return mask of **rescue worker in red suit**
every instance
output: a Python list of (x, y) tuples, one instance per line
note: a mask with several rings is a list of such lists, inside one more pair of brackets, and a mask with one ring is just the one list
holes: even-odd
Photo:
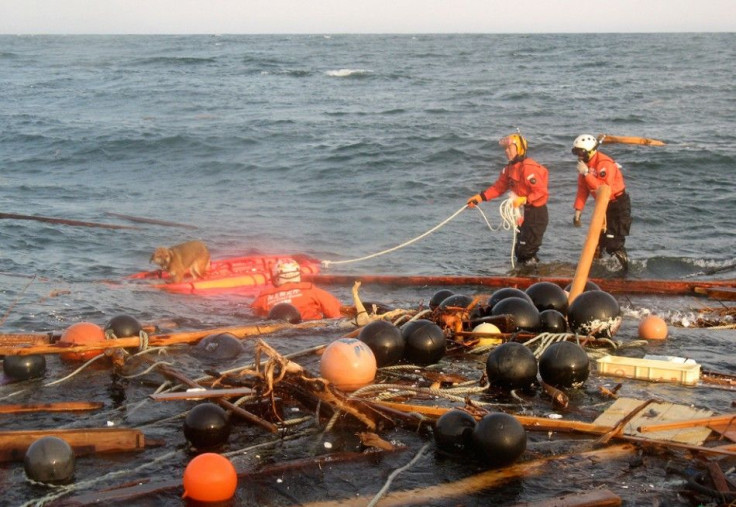
[(598, 150), (599, 142), (595, 137), (589, 134), (584, 134), (577, 137), (573, 142), (572, 153), (578, 157), (577, 168), (579, 174), (576, 198), (574, 204), (574, 213), (573, 224), (577, 227), (581, 227), (581, 214), (590, 193), (595, 197), (597, 189), (604, 183), (611, 188), (611, 196), (606, 211), (606, 228), (601, 233), (596, 253), (598, 258), (604, 250), (618, 259), (625, 274), (628, 270), (629, 259), (625, 246), (626, 237), (629, 233), (632, 220), (630, 199), (625, 187), (625, 183), (620, 166), (610, 157)]
[(503, 137), (498, 143), (504, 147), (508, 163), (501, 171), (497, 180), (489, 187), (469, 199), (466, 204), (471, 208), (483, 201), (488, 201), (510, 191), (514, 208), (523, 207), (523, 221), (520, 227), (515, 247), (515, 255), (519, 265), (532, 266), (538, 262), (537, 253), (541, 245), (548, 223), (548, 169), (527, 155), (527, 140), (519, 133)]
[(301, 273), (299, 265), (296, 261), (289, 259), (278, 261), (272, 272), (273, 287), (265, 289), (258, 295), (252, 304), (252, 308), (257, 315), (267, 317), (274, 306), (280, 303), (290, 303), (300, 312), (302, 320), (316, 320), (326, 318), (336, 318), (341, 317), (341, 302), (328, 292), (307, 282), (301, 282)]

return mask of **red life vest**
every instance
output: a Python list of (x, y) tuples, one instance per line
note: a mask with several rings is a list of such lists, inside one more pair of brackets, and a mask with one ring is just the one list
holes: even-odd
[(518, 196), (527, 197), (527, 204), (536, 207), (546, 204), (548, 199), (548, 171), (546, 167), (540, 164), (533, 159), (528, 157), (519, 161), (511, 162), (504, 167), (495, 183), (483, 192), (485, 199), (490, 200), (501, 195), (509, 190)]
[(341, 303), (330, 293), (307, 282), (300, 282), (296, 283), (287, 283), (277, 287), (271, 287), (262, 291), (252, 303), (252, 307), (256, 314), (262, 316), (267, 316), (272, 308), (279, 303), (290, 303), (299, 311), (303, 320), (316, 320), (326, 318), (337, 318), (341, 316)]
[(625, 182), (619, 165), (610, 157), (598, 151), (594, 155), (587, 163), (589, 170), (588, 175), (578, 175), (578, 188), (574, 205), (575, 210), (582, 210), (589, 195), (591, 194), (595, 197), (596, 191), (600, 185), (605, 184), (611, 188), (611, 200), (614, 200), (625, 191)]

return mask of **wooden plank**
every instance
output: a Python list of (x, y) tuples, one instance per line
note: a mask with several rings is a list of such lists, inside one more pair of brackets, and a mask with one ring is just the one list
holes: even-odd
[(719, 425), (736, 427), (736, 414), (725, 414), (711, 417), (696, 419), (687, 419), (679, 421), (672, 421), (638, 427), (637, 431), (641, 433), (656, 431), (684, 428), (695, 426), (708, 426)]
[(31, 412), (60, 412), (83, 411), (96, 410), (101, 408), (105, 405), (100, 402), (58, 402), (56, 403), (28, 404), (14, 404), (0, 405), (0, 414), (26, 413)]
[(575, 493), (558, 497), (553, 499), (516, 504), (514, 507), (614, 507), (622, 505), (622, 499), (617, 495), (608, 489), (600, 489), (583, 493)]
[(0, 462), (13, 461), (22, 461), (28, 447), (38, 439), (47, 436), (54, 436), (65, 440), (72, 448), (77, 456), (105, 452), (119, 452), (140, 450), (145, 448), (145, 438), (142, 432), (138, 430), (121, 428), (89, 428), (85, 429), (30, 430), (7, 431), (0, 432)]
[[(713, 416), (713, 412), (702, 409), (698, 409), (666, 402), (653, 402), (643, 412), (638, 414), (629, 421), (623, 429), (622, 434), (638, 437), (683, 443), (693, 445), (701, 445), (712, 432), (708, 427), (689, 427), (662, 431), (650, 432), (645, 435), (637, 430), (638, 428), (656, 424), (674, 421), (681, 421), (687, 419), (696, 419)], [(618, 422), (634, 410), (641, 404), (641, 400), (623, 397), (618, 399), (602, 414), (592, 424), (603, 426), (616, 426)]]

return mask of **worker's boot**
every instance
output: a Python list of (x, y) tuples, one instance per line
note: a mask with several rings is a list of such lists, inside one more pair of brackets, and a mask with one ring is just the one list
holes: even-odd
[(629, 262), (629, 258), (626, 250), (622, 246), (622, 248), (613, 252), (612, 251), (612, 255), (617, 258), (621, 265), (624, 274), (628, 272)]

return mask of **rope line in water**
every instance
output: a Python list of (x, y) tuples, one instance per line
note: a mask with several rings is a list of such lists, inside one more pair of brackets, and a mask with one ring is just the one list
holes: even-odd
[(464, 205), (452, 215), (431, 229), (420, 235), (404, 243), (388, 249), (361, 257), (352, 259), (337, 261), (324, 260), (320, 262), (326, 269), (332, 264), (344, 264), (366, 260), (392, 252), (409, 245), (421, 239), (434, 232), (445, 225), (457, 216), (469, 206)]
[(385, 484), (373, 498), (368, 505), (368, 507), (374, 507), (386, 493), (389, 489), (394, 479), (401, 473), (411, 468), (424, 454), (430, 447), (432, 443), (426, 443), (412, 459), (412, 460), (405, 465), (393, 471), (389, 476)]
[[(511, 257), (512, 269), (514, 266), (514, 251), (518, 229), (516, 225), (521, 215), (519, 209), (513, 206), (513, 200), (509, 198), (503, 201), (499, 207), (499, 212), (502, 220), (498, 227), (494, 228), (481, 209), (477, 205), (476, 207), (491, 231), (496, 232), (502, 230), (513, 230), (513, 237)], [(435, 232), (455, 218), (469, 206), (464, 205), (450, 216), (438, 224), (427, 231), (403, 243), (390, 248), (361, 257), (357, 258), (342, 260), (322, 260), (321, 265), (325, 268), (329, 268), (330, 265), (335, 265), (352, 263), (366, 260), (390, 253), (410, 245), (419, 240)]]

